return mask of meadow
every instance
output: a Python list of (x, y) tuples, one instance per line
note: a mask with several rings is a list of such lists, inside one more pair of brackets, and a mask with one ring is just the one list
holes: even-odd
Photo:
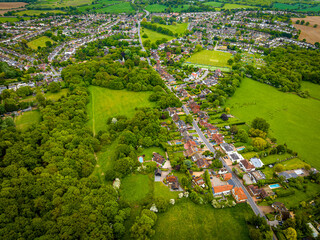
[(305, 99), (291, 93), (284, 93), (279, 91), (275, 88), (265, 84), (247, 78), (242, 81), (240, 88), (237, 89), (233, 97), (227, 100), (226, 106), (231, 107), (231, 114), (243, 121), (246, 121), (249, 125), (255, 117), (260, 117), (265, 118), (270, 125), (270, 131), (269, 135), (276, 138), (278, 143), (282, 144), (286, 143), (290, 149), (298, 152), (300, 158), (318, 169), (320, 168), (320, 162), (318, 158), (320, 151), (318, 144), (320, 141), (320, 135), (316, 133), (320, 132), (320, 120), (318, 116), (320, 115), (320, 101), (311, 98)]
[(196, 53), (191, 56), (190, 58), (186, 59), (186, 63), (191, 63), (209, 65), (219, 67), (228, 67), (227, 61), (232, 57), (232, 54), (226, 52), (216, 51), (207, 50), (203, 50), (201, 51)]
[(37, 16), (43, 13), (43, 14), (50, 13), (58, 14), (62, 14), (66, 13), (64, 11), (56, 10), (27, 10), (23, 11), (20, 11), (14, 14), (21, 16), (27, 15), (30, 16)]
[(92, 0), (62, 0), (58, 1), (54, 0), (41, 0), (32, 4), (31, 7), (35, 9), (48, 8), (67, 7), (71, 6), (74, 7), (79, 6), (88, 5), (92, 3)]
[(36, 50), (39, 48), (37, 47), (42, 47), (40, 48), (46, 47), (46, 42), (48, 41), (52, 43), (53, 45), (54, 41), (46, 36), (41, 36), (43, 37), (38, 38), (27, 43), (28, 46), (33, 49)]
[(253, 8), (258, 8), (255, 6), (244, 5), (238, 4), (232, 4), (226, 3), (223, 7), (223, 9), (238, 9)]
[(143, 33), (147, 34), (148, 38), (142, 38), (142, 42), (147, 41), (145, 40), (150, 40), (152, 44), (158, 40), (163, 40), (161, 39), (165, 38), (169, 41), (175, 38), (175, 37), (170, 36), (153, 31), (145, 28), (141, 28), (141, 35), (145, 34)]
[(207, 2), (203, 4), (214, 8), (216, 7), (219, 7), (223, 4), (219, 2)]
[(121, 3), (109, 6), (104, 8), (98, 9), (95, 11), (98, 13), (132, 13), (136, 11), (132, 8), (132, 7), (129, 2), (121, 2)]
[(156, 12), (161, 12), (165, 10), (166, 8), (166, 6), (158, 4), (151, 4), (153, 5), (149, 5), (144, 8), (151, 13)]
[[(7, 22), (16, 22), (20, 21), (20, 19), (16, 17), (0, 17), (0, 23)], [(24, 17), (21, 19), (28, 20), (31, 18), (29, 17)]]
[[(48, 92), (44, 94), (44, 95), (47, 100), (51, 99), (50, 100), (56, 101), (62, 96), (66, 96), (69, 90), (70, 89), (61, 89), (59, 92), (55, 93)], [(21, 100), (21, 102), (27, 102), (36, 101), (36, 97), (34, 96), (29, 96)]]
[(121, 197), (130, 202), (138, 202), (140, 201), (147, 196), (147, 194), (151, 191), (153, 182), (153, 179), (151, 179), (151, 176), (139, 174), (132, 174), (122, 179), (121, 186), (122, 184), (120, 193)]
[(301, 84), (301, 90), (306, 91), (308, 91), (310, 96), (310, 97), (315, 98), (319, 100), (320, 100), (320, 85), (305, 81), (304, 80)]
[(197, 205), (187, 199), (180, 200), (165, 213), (159, 213), (155, 228), (156, 233), (152, 238), (153, 240), (168, 239), (226, 239), (230, 240), (235, 239), (250, 239), (249, 237), (248, 228), (244, 219), (252, 215), (252, 211), (248, 204), (239, 204), (233, 208), (215, 209), (210, 205)]
[(209, 65), (202, 64), (188, 63), (183, 63), (183, 65), (192, 65), (199, 68), (203, 68), (208, 69), (212, 71), (216, 71), (214, 70), (219, 69), (223, 72), (230, 72), (231, 70), (230, 68), (226, 67), (217, 67)]
[(36, 124), (39, 123), (41, 118), (40, 111), (36, 110), (33, 111), (25, 112), (21, 115), (17, 116), (15, 119), (15, 124), (17, 129), (22, 130), (27, 130), (32, 124)]
[(166, 28), (170, 30), (174, 33), (176, 33), (180, 35), (184, 33), (187, 29), (188, 25), (188, 23), (184, 23), (173, 25), (165, 25), (156, 23), (156, 25), (161, 27)]

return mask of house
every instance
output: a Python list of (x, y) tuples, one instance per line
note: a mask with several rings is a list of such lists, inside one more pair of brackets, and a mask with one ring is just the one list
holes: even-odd
[(257, 186), (253, 185), (249, 185), (248, 188), (250, 193), (254, 196), (259, 196), (261, 193), (262, 189), (261, 189)]
[(165, 162), (165, 158), (161, 155), (155, 152), (154, 151), (152, 160), (160, 164), (161, 165)]
[(304, 177), (305, 176), (309, 175), (309, 173), (303, 169), (298, 169), (294, 170), (290, 170), (278, 173), (278, 176), (282, 176), (287, 180), (291, 178), (296, 178), (300, 176)]
[(244, 192), (242, 188), (238, 187), (236, 187), (232, 189), (232, 194), (237, 203), (245, 202), (247, 199), (247, 197)]
[(232, 162), (232, 163), (236, 162), (238, 163), (242, 160), (244, 160), (243, 156), (237, 152), (235, 150), (234, 152), (229, 152), (228, 153), (227, 152), (228, 156)]
[(258, 170), (256, 171), (252, 171), (254, 172), (249, 173), (249, 175), (254, 182), (258, 182), (260, 180), (266, 179), (266, 177), (264, 173), (262, 171)]
[(234, 152), (234, 150), (233, 146), (227, 143), (222, 143), (221, 145), (220, 143), (220, 147), (226, 152), (224, 153)]
[(241, 160), (239, 163), (240, 168), (244, 171), (246, 172), (250, 172), (255, 170), (254, 164), (253, 166), (248, 160), (244, 159), (245, 160)]
[(222, 142), (223, 144), (224, 138), (222, 134), (215, 133), (217, 134), (212, 134), (212, 140), (218, 145), (220, 145)]
[(193, 113), (198, 114), (196, 113), (200, 112), (200, 106), (196, 103), (193, 101), (189, 104), (189, 106)]
[(199, 153), (199, 149), (197, 148), (197, 144), (192, 140), (188, 140), (184, 145), (185, 150), (186, 148), (185, 155), (188, 157), (195, 155), (198, 151)]
[(222, 175), (223, 180), (226, 181), (230, 180), (232, 178), (232, 174), (230, 173), (226, 173)]
[(218, 171), (218, 175), (219, 173), (220, 175), (228, 173), (227, 169), (226, 168), (222, 168)]
[(260, 168), (264, 166), (263, 162), (258, 158), (255, 157), (250, 159), (250, 163), (256, 168)]
[(279, 202), (275, 202), (271, 205), (272, 209), (273, 207), (277, 213), (279, 213), (282, 220), (285, 220), (292, 217), (291, 213), (288, 210), (283, 203)]
[(225, 195), (230, 194), (230, 193), (233, 188), (233, 186), (228, 184), (226, 185), (225, 185), (213, 187), (213, 195), (216, 196), (224, 194)]
[(200, 168), (208, 168), (209, 166), (209, 164), (207, 160), (202, 158), (197, 161), (196, 162), (196, 163), (199, 169)]
[(178, 190), (179, 188), (178, 178), (176, 176), (172, 175), (168, 175), (166, 178), (167, 183), (170, 185), (171, 185), (171, 189), (174, 190)]
[(155, 176), (157, 176), (161, 177), (162, 173), (161, 169), (157, 168), (155, 171)]
[(196, 177), (194, 177), (193, 180), (195, 184), (203, 188), (205, 188), (206, 185), (204, 179), (200, 176)]

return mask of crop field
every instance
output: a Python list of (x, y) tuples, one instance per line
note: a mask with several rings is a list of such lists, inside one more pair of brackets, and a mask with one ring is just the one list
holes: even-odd
[(53, 43), (55, 42), (51, 39), (45, 36), (43, 36), (27, 43), (28, 46), (33, 49), (36, 50), (39, 48), (37, 47), (42, 47), (40, 48), (46, 47), (46, 42), (49, 41), (52, 43)]
[(216, 51), (207, 50), (203, 50), (192, 55), (190, 58), (186, 59), (186, 63), (191, 63), (209, 65), (219, 67), (226, 67), (228, 66), (227, 62), (232, 56), (232, 54), (226, 52)]
[(121, 3), (109, 6), (104, 8), (98, 9), (95, 11), (98, 13), (130, 13), (134, 12), (134, 10), (130, 4), (129, 2), (121, 2)]
[(315, 5), (317, 6), (315, 6), (309, 8), (299, 10), (302, 12), (319, 12), (320, 10), (320, 5)]
[(79, 6), (88, 5), (92, 3), (92, 0), (62, 0), (58, 1), (54, 0), (41, 0), (31, 5), (31, 7), (35, 9), (48, 8), (68, 7), (70, 6), (74, 7)]
[(180, 23), (182, 24), (170, 25), (156, 24), (159, 28), (159, 26), (165, 28), (169, 29), (170, 30), (174, 33), (176, 33), (180, 35), (184, 33), (187, 29), (188, 25), (188, 23)]
[(210, 205), (197, 205), (187, 199), (179, 200), (179, 201), (167, 211), (164, 213), (158, 213), (158, 218), (155, 229), (156, 233), (153, 237), (152, 240), (169, 239), (226, 239), (230, 240), (241, 239), (250, 239), (247, 226), (244, 218), (251, 216), (253, 213), (250, 207), (246, 204), (239, 204), (233, 208), (215, 209)]
[(158, 40), (163, 40), (161, 39), (165, 38), (169, 41), (175, 38), (175, 37), (170, 36), (153, 31), (148, 29), (142, 28), (141, 29), (141, 34), (142, 36), (145, 32), (147, 34), (148, 38), (142, 38), (142, 42), (147, 41), (145, 40), (150, 40), (151, 42), (152, 43), (157, 41)]
[(16, 13), (16, 15), (22, 16), (26, 15), (31, 16), (37, 16), (43, 13), (43, 14), (50, 13), (62, 14), (66, 13), (64, 11), (56, 10), (24, 10), (26, 11), (21, 11)]
[[(299, 35), (299, 39), (301, 40), (306, 39), (307, 42), (314, 44), (315, 42), (319, 42), (320, 36), (320, 16), (308, 16), (304, 18), (293, 18), (291, 19), (295, 28), (296, 28), (299, 30), (301, 30), (301, 34)], [(303, 20), (310, 23), (310, 25), (308, 26), (297, 24), (294, 23), (298, 20)], [(316, 28), (312, 27), (316, 24), (319, 26)]]
[(253, 8), (258, 8), (255, 6), (244, 5), (238, 4), (232, 4), (226, 3), (223, 7), (223, 9), (238, 9)]
[[(15, 17), (0, 17), (0, 23), (7, 22), (16, 22), (21, 20)], [(28, 20), (31, 18), (29, 17), (23, 17), (24, 20)]]
[(219, 7), (223, 4), (219, 2), (207, 2), (203, 4), (206, 5), (207, 5), (211, 7)]
[(29, 3), (21, 2), (0, 2), (0, 15), (2, 15), (7, 12), (10, 11), (22, 10), (26, 8), (23, 8)]
[(26, 112), (21, 115), (20, 115), (15, 118), (15, 122), (17, 129), (24, 130), (25, 130), (33, 124), (39, 123), (40, 121), (41, 115), (40, 117), (40, 112), (36, 110), (32, 111)]
[(106, 129), (106, 124), (107, 118), (112, 116), (119, 115), (124, 115), (128, 117), (132, 117), (136, 112), (135, 108), (146, 107), (155, 107), (154, 103), (150, 102), (148, 99), (151, 93), (152, 92), (132, 92), (124, 90), (113, 90), (105, 88), (94, 86), (89, 86), (90, 96), (90, 102), (87, 107), (88, 107), (88, 113), (90, 117), (88, 124), (93, 130), (94, 133), (98, 133), (101, 129), (102, 130)]
[(300, 158), (315, 167), (320, 169), (320, 161), (318, 158), (320, 151), (318, 144), (320, 141), (320, 134), (314, 134), (320, 131), (320, 101), (312, 98), (305, 99), (291, 93), (284, 93), (279, 91), (275, 88), (265, 84), (247, 78), (242, 81), (240, 88), (238, 88), (232, 98), (227, 100), (226, 106), (231, 107), (231, 114), (243, 121), (245, 121), (250, 124), (255, 117), (261, 117), (267, 120), (270, 125), (270, 135), (275, 137), (278, 143), (282, 144), (286, 143), (290, 149), (298, 152)]

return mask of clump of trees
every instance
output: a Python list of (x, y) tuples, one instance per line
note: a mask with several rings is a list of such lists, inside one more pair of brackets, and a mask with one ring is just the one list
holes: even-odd
[(157, 26), (157, 24), (153, 24), (149, 22), (143, 21), (141, 23), (142, 28), (143, 27), (157, 32), (170, 36), (175, 36), (175, 35), (172, 31), (167, 28), (161, 26)]

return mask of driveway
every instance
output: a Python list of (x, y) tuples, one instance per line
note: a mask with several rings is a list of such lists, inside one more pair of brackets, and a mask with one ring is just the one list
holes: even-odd
[(171, 164), (169, 160), (167, 160), (163, 166), (164, 169), (167, 169), (171, 171), (172, 169)]

